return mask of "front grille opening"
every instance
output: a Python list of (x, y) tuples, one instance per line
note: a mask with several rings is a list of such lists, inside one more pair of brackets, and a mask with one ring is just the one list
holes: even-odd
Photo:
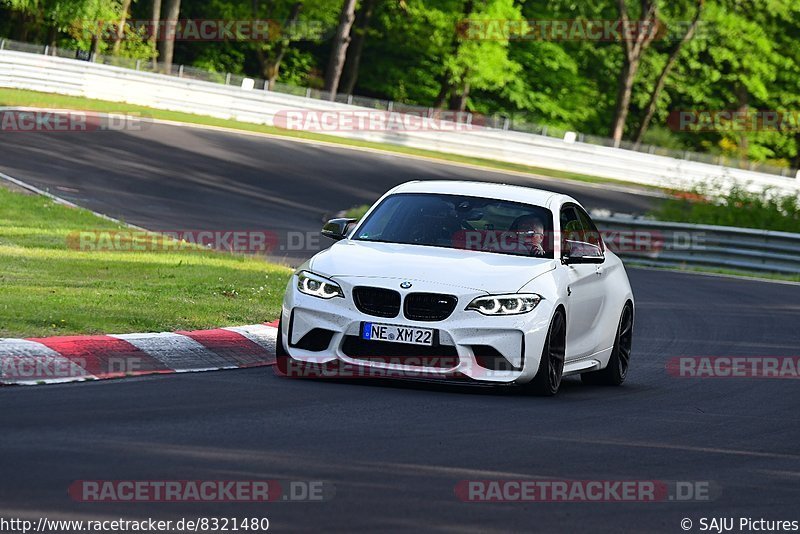
[(459, 362), (456, 347), (447, 345), (430, 346), (370, 340), (365, 340), (357, 336), (346, 336), (342, 348), (343, 353), (351, 358), (374, 362), (398, 364), (443, 369), (449, 369), (457, 366)]
[(379, 317), (391, 318), (395, 317), (399, 314), (401, 299), (399, 292), (389, 289), (361, 286), (353, 288), (353, 297), (356, 307), (363, 313)]
[(493, 347), (488, 345), (472, 345), (472, 350), (478, 365), (486, 369), (498, 371), (506, 371), (517, 370), (502, 354)]
[(457, 304), (458, 300), (456, 296), (452, 295), (433, 293), (410, 293), (406, 295), (404, 302), (404, 315), (409, 319), (420, 321), (438, 321), (446, 319), (454, 310)]
[(318, 328), (314, 328), (303, 336), (300, 341), (292, 346), (299, 349), (318, 352), (327, 349), (330, 344), (334, 331)]

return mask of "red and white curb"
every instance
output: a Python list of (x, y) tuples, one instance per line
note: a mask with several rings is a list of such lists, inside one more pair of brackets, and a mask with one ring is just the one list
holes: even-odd
[(20, 339), (0, 338), (0, 384), (15, 384), (24, 385), (93, 380), (162, 373), (193, 372), (261, 366), (274, 364), (277, 322), (207, 330), (113, 335), (67, 336)]

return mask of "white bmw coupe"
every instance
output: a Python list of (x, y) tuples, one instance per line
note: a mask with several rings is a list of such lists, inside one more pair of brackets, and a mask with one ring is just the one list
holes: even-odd
[(285, 373), (293, 366), (359, 369), (362, 376), (463, 379), (485, 384), (517, 384), (543, 396), (557, 393), (563, 376), (578, 374), (589, 384), (622, 385), (629, 369), (635, 303), (622, 261), (606, 248), (594, 223), (578, 202), (562, 194), (518, 186), (462, 181), (414, 181), (397, 186), (381, 197), (361, 219), (333, 219), (324, 226), (322, 234), (338, 241), (301, 265), (291, 278), (283, 302), (277, 347), (278, 369)]

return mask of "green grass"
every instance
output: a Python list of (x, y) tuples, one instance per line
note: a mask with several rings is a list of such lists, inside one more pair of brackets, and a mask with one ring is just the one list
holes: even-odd
[(659, 189), (650, 186), (633, 184), (623, 181), (580, 174), (479, 158), (449, 154), (433, 151), (351, 139), (317, 133), (283, 129), (271, 126), (254, 124), (185, 113), (159, 110), (142, 106), (54, 94), (12, 89), (0, 89), (0, 106), (9, 106), (71, 109), (89, 111), (127, 113), (140, 113), (143, 117), (235, 129), (239, 130), (334, 143), (341, 145), (376, 149), (409, 155), (503, 170), (567, 180), (594, 183), (614, 183), (652, 190)]
[(69, 234), (76, 231), (125, 229), (125, 227), (98, 217), (87, 211), (59, 205), (44, 197), (13, 192), (0, 187), (0, 337), (18, 337), (102, 333), (122, 333), (207, 328), (264, 322), (277, 319), (285, 286), (291, 273), (289, 268), (268, 263), (263, 258), (234, 255), (190, 248), (174, 252), (96, 252), (76, 250), (67, 245)]

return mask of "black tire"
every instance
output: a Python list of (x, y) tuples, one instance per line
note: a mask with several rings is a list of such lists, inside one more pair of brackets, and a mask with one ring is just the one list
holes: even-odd
[(601, 370), (581, 374), (582, 383), (593, 385), (619, 386), (623, 384), (627, 376), (630, 363), (633, 327), (633, 307), (629, 301), (624, 306), (616, 333), (614, 344), (608, 365)]
[(563, 311), (559, 308), (551, 321), (542, 354), (539, 367), (535, 376), (525, 387), (528, 393), (541, 396), (552, 396), (556, 394), (560, 385), (563, 373), (566, 343), (566, 319)]

